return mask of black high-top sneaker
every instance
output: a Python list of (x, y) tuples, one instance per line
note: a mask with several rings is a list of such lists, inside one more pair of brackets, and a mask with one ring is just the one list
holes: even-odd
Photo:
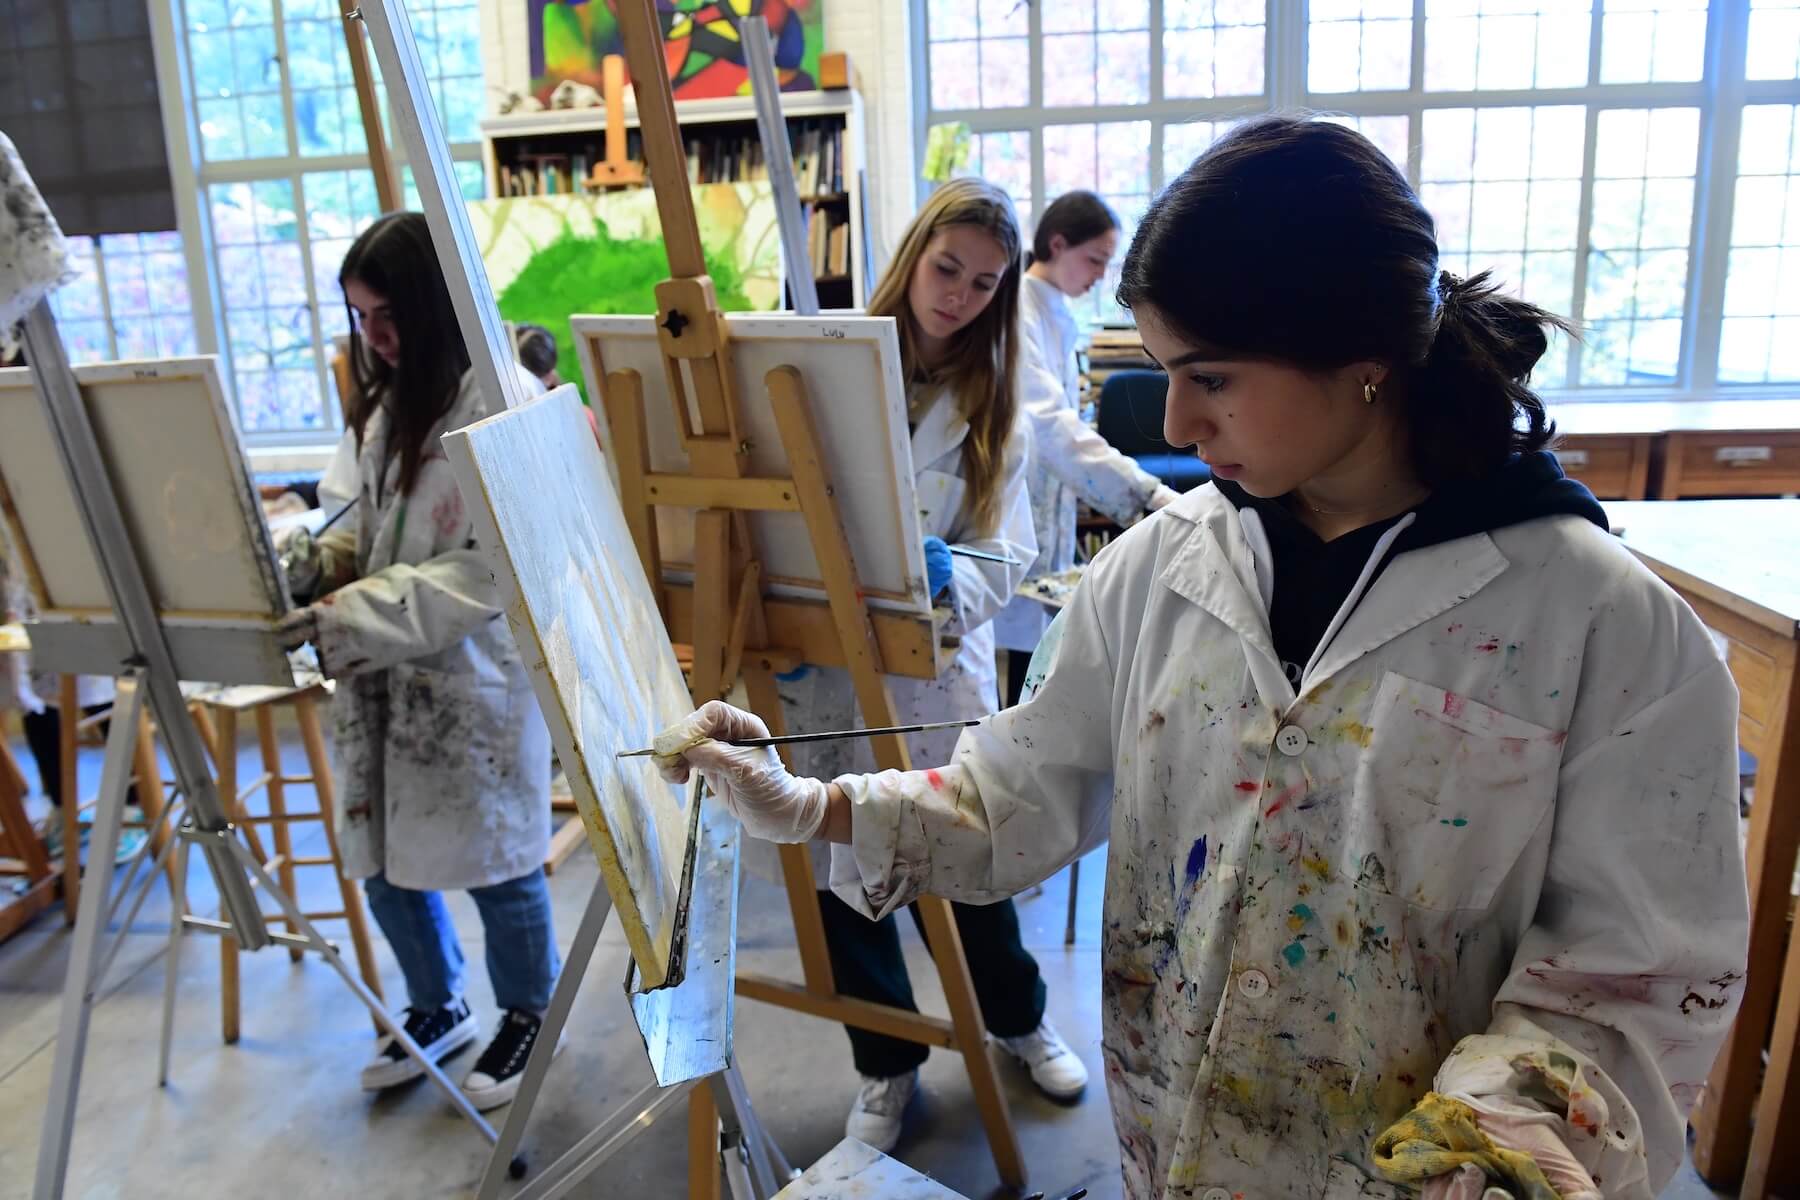
[[(479, 1111), (485, 1111), (510, 1102), (518, 1091), (526, 1064), (542, 1028), (542, 1018), (532, 1013), (516, 1009), (507, 1011), (502, 1018), (497, 1032), (462, 1085), (462, 1090)], [(560, 1054), (567, 1040), (565, 1034), (559, 1037), (553, 1054)]]
[[(439, 1062), (473, 1042), (478, 1035), (479, 1027), (466, 1001), (459, 999), (442, 1008), (431, 1010), (407, 1009), (403, 1028), (433, 1062)], [(364, 1090), (382, 1090), (421, 1077), (424, 1073), (424, 1066), (406, 1053), (397, 1040), (391, 1036), (384, 1036), (375, 1056), (361, 1071), (361, 1085)]]

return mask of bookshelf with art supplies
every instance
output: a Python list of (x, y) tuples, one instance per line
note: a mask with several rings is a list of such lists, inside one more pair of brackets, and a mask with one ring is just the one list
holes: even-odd
[[(864, 202), (865, 124), (861, 97), (850, 89), (787, 94), (782, 97), (806, 233), (807, 253), (823, 309), (861, 308), (866, 302), (870, 279), (868, 209)], [(590, 195), (612, 186), (598, 169), (607, 160), (605, 106), (510, 113), (482, 122), (489, 198)], [(677, 101), (690, 184), (757, 183), (769, 178), (750, 96)], [(644, 162), (635, 99), (627, 89), (624, 110), (626, 156), (634, 163)]]

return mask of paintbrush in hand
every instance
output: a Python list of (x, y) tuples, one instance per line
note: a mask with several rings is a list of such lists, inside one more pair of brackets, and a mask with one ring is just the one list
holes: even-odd
[[(979, 719), (970, 719), (908, 725), (743, 739), (723, 739), (722, 744), (737, 747), (768, 747), (842, 739), (917, 733), (972, 726), (979, 723)], [(655, 752), (653, 748), (617, 752), (616, 758), (653, 756)]]

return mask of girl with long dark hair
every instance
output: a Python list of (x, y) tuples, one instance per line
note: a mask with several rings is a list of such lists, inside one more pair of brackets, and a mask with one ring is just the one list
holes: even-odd
[[(542, 863), (548, 849), (550, 746), (521, 658), (502, 615), (502, 598), (487, 562), (476, 549), (469, 517), (439, 441), (442, 434), (488, 416), (422, 214), (401, 212), (380, 218), (350, 246), (339, 275), (354, 330), (350, 349), (358, 396), (347, 418), (357, 453), (357, 494), (344, 519), (319, 539), (290, 545), (288, 575), (295, 598), (313, 598), (290, 619), (290, 638), (314, 642), (324, 671), (340, 681), (334, 701), (338, 842), (345, 871), (364, 880), (370, 907), (400, 963), (410, 1000), (404, 1028), (435, 1061), (475, 1041), (479, 1027), (465, 995), (463, 955), (441, 889), (467, 889), (484, 922), (488, 974), (502, 1015), (497, 1032), (462, 1084), (477, 1108), (488, 1109), (512, 1099), (550, 999), (559, 963)], [(377, 1091), (420, 1076), (423, 1069), (388, 1037), (362, 1072), (363, 1088)], [(542, 389), (524, 368), (516, 368), (528, 394)]]

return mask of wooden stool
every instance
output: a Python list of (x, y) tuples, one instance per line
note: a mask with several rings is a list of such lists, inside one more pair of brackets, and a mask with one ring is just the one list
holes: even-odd
[[(78, 749), (85, 739), (89, 744), (102, 745), (105, 737), (99, 731), (111, 718), (111, 706), (87, 716), (78, 703), (77, 676), (59, 676), (59, 763), (63, 803), (60, 807), (65, 852), (61, 862), (65, 925), (74, 925), (81, 886), (79, 814), (96, 806), (98, 796), (81, 800)], [(170, 834), (160, 823), (167, 795), (156, 750), (155, 732), (148, 704), (142, 708), (133, 757), (133, 783), (142, 820), (125, 820), (124, 828), (148, 828), (151, 832), (150, 856), (160, 854)], [(165, 868), (173, 879), (173, 859)]]
[(5, 940), (22, 928), (31, 918), (54, 903), (58, 881), (46, 852), (28, 818), (24, 805), (27, 789), (24, 777), (6, 744), (4, 737), (0, 737), (0, 886), (11, 887), (3, 881), (22, 875), (28, 883), (23, 892), (0, 903), (0, 940)]
[[(383, 995), (360, 895), (354, 883), (344, 876), (333, 822), (335, 803), (334, 788), (316, 704), (324, 689), (317, 684), (294, 688), (254, 687), (224, 688), (194, 697), (189, 706), (216, 765), (218, 793), (260, 864), (275, 874), (281, 887), (298, 902), (295, 880), (297, 867), (330, 867), (337, 878), (342, 904), (340, 910), (304, 912), (310, 920), (341, 919), (347, 921), (363, 980), (378, 999)], [(224, 1041), (235, 1044), (239, 1036), (240, 1001), (237, 942), (221, 937), (221, 1021)], [(301, 731), (310, 775), (284, 775), (273, 715), (276, 706), (291, 707)], [(244, 711), (254, 714), (264, 773), (240, 787), (237, 774), (238, 717)], [(330, 854), (324, 856), (295, 857), (290, 825), (307, 821), (322, 822)], [(316, 809), (292, 814), (287, 807), (286, 787), (310, 784), (318, 800)], [(244, 801), (259, 790), (267, 791), (268, 815), (247, 816)], [(256, 827), (269, 826), (275, 854), (268, 855)], [(285, 916), (273, 915), (267, 919), (285, 923), (291, 932), (300, 932)], [(303, 951), (290, 947), (291, 959), (300, 961)]]

